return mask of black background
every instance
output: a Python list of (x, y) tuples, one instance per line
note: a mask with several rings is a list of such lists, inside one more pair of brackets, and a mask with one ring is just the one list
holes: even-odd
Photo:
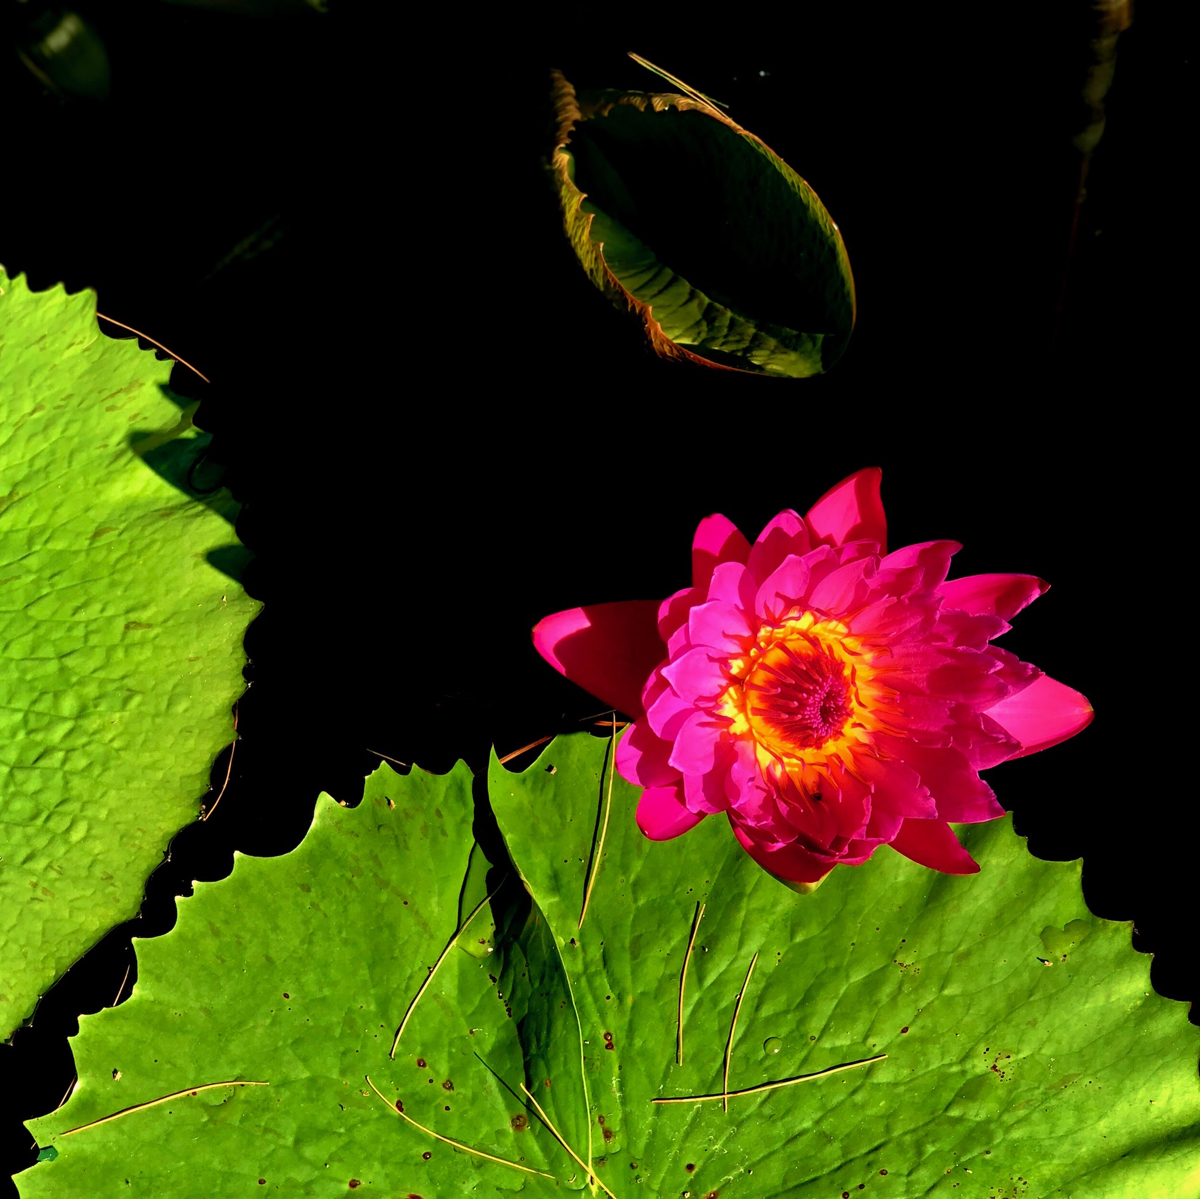
[[(71, 1082), (76, 1017), (111, 1003), (133, 958), (128, 938), (166, 932), (191, 881), (228, 875), (233, 852), (285, 853), (303, 837), (319, 789), (353, 802), (378, 752), (438, 771), (581, 725), (599, 706), (540, 662), (527, 631), (544, 614), (581, 603), (666, 595), (687, 580), (690, 535), (701, 516), (721, 510), (752, 536), (783, 506), (801, 509), (855, 468), (882, 465), (892, 546), (947, 536), (965, 543), (953, 573), (1007, 570), (1039, 574), (1053, 583), (1003, 643), (1090, 697), (1098, 717), (1083, 736), (987, 775), (1039, 857), (1084, 860), (1085, 897), (1096, 915), (1133, 922), (1159, 993), (1185, 1001), (1199, 996), (1193, 889), (1185, 883), (1200, 828), (1191, 776), (1190, 532), (1178, 498), (1188, 467), (1181, 423), (1184, 310), (1175, 297), (1195, 266), (1183, 207), (1185, 42), (1173, 8), (1145, 3), (1121, 40), (1107, 129), (1093, 162), (1057, 340), (1054, 327), (1080, 160), (1070, 141), (1088, 120), (1078, 96), (1088, 61), (1087, 4), (986, 12), (801, 3), (655, 27), (630, 7), (545, 18), (447, 12), (442, 27), (415, 29), (377, 5), (252, 17), (165, 3), (77, 4), (106, 44), (112, 85), (105, 101), (55, 96), (12, 52), (34, 7), (1, 3), (9, 46), (0, 45), (5, 179), (0, 211), (0, 261), (38, 287), (95, 288), (100, 310), (155, 337), (212, 378), (207, 387), (176, 366), (172, 386), (204, 402), (199, 418), (243, 508), (238, 533), (256, 555), (246, 585), (266, 606), (245, 639), (250, 661), (230, 785), (211, 821), (182, 831), (149, 887), (142, 913), (72, 968), (0, 1054), (3, 1164), (16, 1171), (34, 1157), (21, 1120), (53, 1109)], [(580, 86), (656, 87), (627, 51), (632, 48), (717, 98), (813, 184), (843, 230), (858, 287), (859, 323), (845, 358), (828, 376), (792, 384), (657, 362), (574, 264), (543, 176), (546, 71), (556, 65)]]

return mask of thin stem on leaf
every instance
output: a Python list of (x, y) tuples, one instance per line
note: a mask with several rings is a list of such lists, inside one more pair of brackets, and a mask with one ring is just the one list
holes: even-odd
[(728, 1112), (728, 1081), (731, 1049), (741, 1005), (758, 957), (758, 952), (755, 952), (749, 967), (742, 987), (737, 998), (724, 1058), (723, 1085), (723, 1111)]
[(409, 763), (403, 762), (391, 756), (369, 748), (365, 751), (385, 760), (396, 764), (403, 767), (408, 767)]
[(212, 805), (203, 812), (200, 818), (202, 822), (206, 822), (215, 810), (227, 788), (231, 777), (232, 765), (238, 739), (237, 731), (238, 727), (238, 709), (236, 700), (233, 709), (233, 727), (235, 736), (231, 744), (226, 774), (219, 792)]
[(873, 1063), (884, 1059), (889, 1055), (883, 1054), (871, 1058), (839, 1065), (815, 1073), (762, 1084), (734, 1091), (724, 1091), (720, 1093), (691, 1096), (655, 1098), (649, 1102), (657, 1104), (695, 1103), (719, 1100), (727, 1102), (728, 1098), (749, 1095), (764, 1092), (813, 1080)]
[(194, 1095), (202, 1091), (223, 1087), (240, 1086), (269, 1086), (269, 1081), (230, 1080), (191, 1087), (142, 1103), (134, 1105), (60, 1134), (62, 1136), (69, 1136), (123, 1117), (161, 1104), (177, 1098)]
[(590, 1184), (599, 1186), (612, 1199), (617, 1199), (608, 1187), (604, 1184), (572, 1149), (555, 1127), (532, 1093), (521, 1082), (520, 1087), (532, 1104), (545, 1125), (575, 1162), (584, 1170)]
[(497, 885), (475, 908), (455, 931), (432, 968), (411, 1001), (395, 1034), (389, 1057), (394, 1060), (396, 1049), (403, 1032), (418, 1002), (452, 948), (479, 912), (495, 895), (507, 879), (507, 873)]
[(115, 1007), (119, 1001), (131, 969), (131, 964), (127, 966), (126, 970), (113, 1001), (110, 1006)]
[(364, 1078), (371, 1088), (388, 1109), (424, 1133), (461, 1151), (525, 1172), (556, 1180), (553, 1175), (478, 1150), (444, 1136), (422, 1125), (406, 1113), (398, 1100), (395, 1106), (387, 1100), (377, 1088), (368, 1075)]
[(503, 756), (498, 759), (500, 764), (505, 764), (511, 760), (530, 750), (551, 740), (553, 735), (546, 735)]
[(196, 368), (155, 340), (138, 330), (97, 311), (95, 314), (98, 319), (102, 319), (112, 324), (127, 330), (161, 350), (174, 360), (185, 366), (205, 382), (210, 383), (209, 379)]
[(636, 53), (629, 52), (629, 57), (644, 67), (678, 87), (688, 96), (711, 107), (717, 105), (727, 109), (729, 105), (708, 96), (687, 84), (677, 77), (652, 63)]
[(690, 936), (680, 976), (678, 1009), (677, 1065), (681, 1065), (683, 1060), (683, 1011), (686, 976), (700, 922), (703, 916), (706, 905), (698, 902), (692, 924)]

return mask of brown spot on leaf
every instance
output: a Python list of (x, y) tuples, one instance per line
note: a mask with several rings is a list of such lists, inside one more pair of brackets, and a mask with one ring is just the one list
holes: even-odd
[(527, 1116), (522, 1113), (513, 1116), (510, 1120), (510, 1126), (514, 1132), (524, 1132), (528, 1127), (529, 1122)]
[(416, 1060), (416, 1066), (419, 1068), (425, 1068), (427, 1064), (425, 1059), (418, 1057)]
[(348, 1185), (349, 1189), (355, 1189), (361, 1185), (361, 1181), (353, 1178), (349, 1180)]
[(425, 1151), (422, 1155), (423, 1160), (430, 1160), (432, 1155), (430, 1151)]
[(452, 1080), (447, 1079), (442, 1082), (442, 1088), (448, 1091), (454, 1091), (454, 1086)]

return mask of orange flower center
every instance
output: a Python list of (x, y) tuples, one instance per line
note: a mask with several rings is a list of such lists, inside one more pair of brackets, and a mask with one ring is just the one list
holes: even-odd
[(840, 621), (811, 612), (795, 611), (785, 618), (763, 626), (747, 652), (729, 662), (730, 685), (720, 699), (717, 711), (731, 720), (730, 734), (753, 738), (761, 770), (781, 780), (786, 775), (807, 794), (817, 793), (830, 762), (836, 760), (853, 773), (856, 752), (874, 753), (871, 732), (885, 726), (882, 718), (892, 699), (876, 675), (873, 649)]
[(760, 737), (790, 748), (820, 747), (842, 730), (851, 714), (847, 665), (824, 650), (820, 643), (791, 642), (784, 640), (776, 643), (760, 658), (743, 683), (748, 719)]

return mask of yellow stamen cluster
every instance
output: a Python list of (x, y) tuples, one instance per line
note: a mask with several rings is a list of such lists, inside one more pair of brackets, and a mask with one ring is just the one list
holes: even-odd
[(764, 776), (781, 783), (788, 778), (806, 797), (818, 799), (829, 765), (835, 760), (854, 775), (856, 753), (873, 752), (871, 733), (883, 726), (879, 710), (886, 705), (888, 688), (876, 679), (873, 648), (838, 620), (808, 611), (795, 611), (782, 619), (762, 626), (749, 650), (726, 664), (731, 683), (718, 701), (717, 713), (731, 720), (730, 735), (753, 738), (759, 764)]

